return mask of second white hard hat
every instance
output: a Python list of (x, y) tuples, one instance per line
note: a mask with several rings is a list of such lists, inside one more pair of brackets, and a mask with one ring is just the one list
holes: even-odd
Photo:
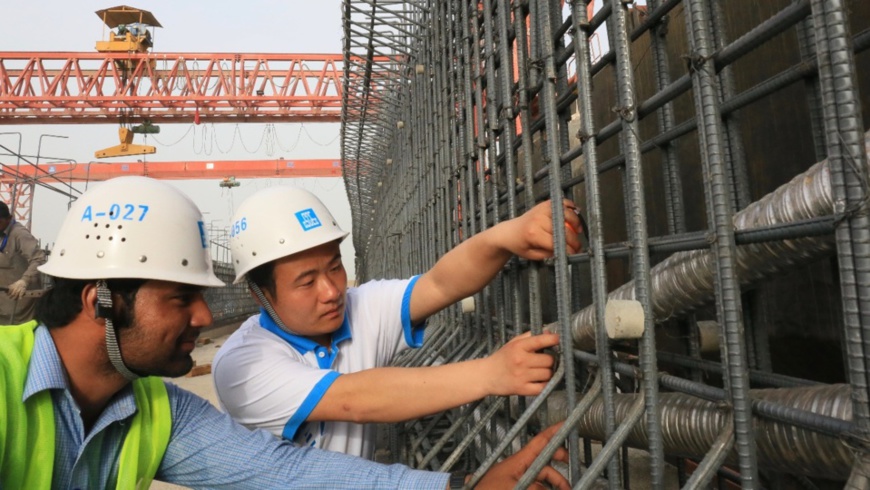
[(72, 279), (149, 279), (212, 287), (224, 286), (223, 282), (215, 276), (209, 250), (209, 243), (200, 210), (185, 194), (170, 185), (150, 178), (130, 176), (112, 179), (89, 190), (73, 204), (65, 218), (48, 261), (37, 269), (51, 276)]
[(247, 199), (240, 205), (233, 218), (230, 240), (230, 245), (236, 277), (234, 283), (239, 283), (249, 271), (263, 264), (337, 240), (342, 240), (349, 234), (340, 228), (330, 212), (315, 195), (303, 189), (287, 186), (276, 186), (259, 191)]

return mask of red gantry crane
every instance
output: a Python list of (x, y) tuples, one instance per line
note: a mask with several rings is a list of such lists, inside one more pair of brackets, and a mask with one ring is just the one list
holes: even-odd
[[(242, 122), (339, 122), (341, 118), (343, 59), (341, 54), (226, 53), (156, 53), (151, 51), (155, 27), (162, 27), (151, 12), (123, 5), (95, 12), (108, 29), (104, 40), (96, 42), (97, 53), (55, 52), (0, 52), (0, 125), (45, 124), (119, 124), (119, 145), (96, 151), (97, 158), (154, 153), (154, 147), (131, 144), (135, 133), (157, 133), (161, 123)], [(35, 180), (52, 176), (64, 181), (99, 180), (129, 174), (175, 179), (220, 178), (228, 182), (247, 177), (334, 177), (342, 175), (338, 160), (287, 160), (120, 163), (101, 165), (66, 163), (43, 164), (40, 169), (0, 158), (0, 198), (16, 210), (16, 219), (28, 224)]]

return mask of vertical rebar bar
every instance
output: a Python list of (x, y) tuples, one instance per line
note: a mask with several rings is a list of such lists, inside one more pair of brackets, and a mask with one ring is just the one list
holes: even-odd
[[(589, 252), (591, 256), (591, 264), (592, 298), (595, 310), (595, 340), (601, 374), (601, 389), (606, 412), (605, 417), (605, 434), (609, 439), (616, 427), (613, 396), (615, 390), (609, 342), (604, 325), (607, 285), (602, 216), (602, 199), (599, 182), (596, 131), (591, 108), (593, 103), (592, 98), (591, 58), (589, 48), (589, 33), (585, 30), (589, 24), (587, 2), (579, 0), (574, 0), (572, 12), (576, 58), (577, 85), (580, 122), (579, 138), (583, 146), (586, 199), (586, 221), (589, 228)], [(614, 475), (620, 471), (618, 461), (614, 459), (608, 465), (608, 474)]]
[[(537, 0), (533, 2), (535, 9), (534, 15), (539, 21), (539, 33), (543, 70), (541, 80), (542, 88), (539, 94), (539, 104), (542, 109), (545, 125), (547, 145), (542, 145), (542, 151), (549, 170), (549, 191), (551, 202), (555, 254), (554, 281), (556, 288), (556, 306), (560, 329), (560, 343), (566, 379), (571, 380), (575, 379), (570, 326), (570, 300), (567, 257), (565, 242), (565, 207), (562, 202), (560, 137), (560, 130), (556, 105), (556, 86), (557, 78), (553, 50), (553, 32), (550, 15), (551, 11), (547, 0)], [(579, 457), (579, 439), (575, 431), (568, 436), (569, 464), (570, 481), (576, 481), (580, 474)], [(566, 391), (569, 405), (576, 403), (576, 388), (574, 383), (566, 383)]]
[(723, 132), (715, 68), (711, 58), (713, 48), (708, 30), (710, 23), (702, 0), (686, 0), (686, 22), (691, 48), (693, 86), (706, 185), (705, 190), (709, 226), (716, 239), (712, 247), (716, 264), (717, 310), (724, 340), (721, 345), (723, 359), (727, 359), (726, 385), (730, 394), (733, 411), (736, 445), (743, 488), (757, 488), (759, 484), (754, 433), (752, 425), (747, 361), (745, 353), (742, 311), (739, 286), (736, 276), (734, 259), (736, 247), (732, 222), (733, 210), (729, 196), (723, 151)]
[(866, 431), (870, 422), (870, 411), (868, 407), (868, 386), (867, 344), (870, 340), (870, 220), (867, 207), (868, 183), (867, 157), (863, 147), (863, 129), (860, 104), (855, 83), (856, 71), (848, 33), (848, 21), (842, 0), (811, 0), (823, 111), (827, 158), (830, 163), (835, 212), (848, 214), (848, 218), (840, 222), (835, 231), (838, 259), (847, 364), (849, 369), (849, 380), (852, 386), (853, 418)]
[(638, 104), (628, 39), (626, 5), (619, 0), (611, 0), (614, 38), (610, 40), (616, 56), (618, 104), (617, 109), (622, 121), (623, 150), (626, 158), (625, 171), (627, 191), (626, 201), (630, 216), (629, 227), (629, 239), (632, 246), (632, 273), (634, 277), (636, 298), (642, 305), (645, 317), (643, 337), (640, 341), (640, 363), (644, 378), (649, 381), (643, 384), (646, 406), (646, 418), (649, 432), (650, 472), (651, 486), (658, 489), (663, 487), (664, 457), (658, 403), (658, 393), (655, 336), (655, 325), (653, 321), (650, 297), (650, 265), (647, 235), (648, 231), (640, 152), (637, 108)]

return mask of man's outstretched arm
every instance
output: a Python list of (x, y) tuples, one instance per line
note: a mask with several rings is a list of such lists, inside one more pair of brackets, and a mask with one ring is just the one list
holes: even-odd
[(425, 416), (478, 400), (491, 395), (512, 395), (533, 396), (539, 394), (552, 376), (553, 357), (538, 351), (558, 344), (559, 335), (548, 333), (532, 337), (527, 333), (513, 339), (489, 357), (445, 365), (414, 368), (375, 368), (338, 376), (308, 417), (308, 421), (348, 421), (358, 423), (397, 422)]
[[(501, 223), (466, 240), (447, 253), (427, 272), (420, 277), (411, 295), (410, 308), (411, 322), (416, 324), (455, 302), (478, 292), (490, 282), (513, 255), (532, 260), (541, 260), (554, 256), (554, 242), (551, 203), (547, 201), (537, 205), (519, 217)], [(575, 211), (576, 207), (570, 200), (562, 200), (565, 207), (566, 244), (569, 254), (579, 253), (581, 245), (578, 233), (581, 228), (581, 222)]]

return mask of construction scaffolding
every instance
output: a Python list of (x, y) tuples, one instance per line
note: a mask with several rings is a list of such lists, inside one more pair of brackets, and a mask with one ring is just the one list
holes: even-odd
[[(494, 463), (553, 421), (568, 421), (520, 483), (525, 488), (559, 445), (569, 448), (570, 463), (562, 469), (576, 488), (705, 488), (712, 484), (759, 488), (862, 488), (870, 486), (870, 226), (867, 116), (870, 112), (870, 3), (858, 0), (773, 0), (762, 2), (691, 0), (604, 1), (512, 0), (344, 0), (344, 79), (342, 121), (344, 177), (353, 216), (358, 281), (423, 273), (456, 244), (553, 196), (556, 257), (542, 263), (514, 259), (491, 285), (475, 296), (473, 312), (454, 307), (430, 319), (425, 346), (402, 357), (399, 366), (435, 365), (488, 355), (517, 333), (547, 326), (562, 333), (559, 367), (543, 394), (533, 399), (491, 398), (443, 414), (386, 428), (379, 458), (426, 469), (474, 472), (470, 487)], [(604, 317), (615, 301), (631, 301), (642, 313), (643, 332), (636, 338), (609, 338)], [(586, 223), (585, 251), (569, 256), (565, 251), (562, 196), (579, 203)]]

